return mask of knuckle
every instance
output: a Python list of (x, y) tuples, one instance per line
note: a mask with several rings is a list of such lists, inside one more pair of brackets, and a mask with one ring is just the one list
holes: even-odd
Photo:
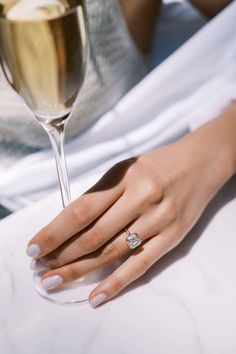
[(137, 176), (144, 177), (138, 179), (139, 183), (140, 193), (139, 193), (141, 197), (139, 202), (147, 204), (159, 202), (163, 198), (165, 187), (165, 182), (161, 175), (157, 172), (156, 165), (154, 169), (153, 163), (149, 158), (145, 156), (141, 156), (134, 165), (130, 167), (129, 172), (130, 181), (133, 183), (134, 178), (137, 179)]
[(81, 200), (79, 203), (78, 201), (71, 205), (70, 212), (72, 216), (72, 219), (79, 223), (80, 224), (84, 222), (87, 219), (88, 215), (88, 210), (90, 210), (90, 209), (86, 202)]
[(176, 219), (177, 218), (175, 206), (174, 206), (171, 201), (170, 204), (165, 202), (161, 204), (161, 206), (157, 212), (158, 212), (159, 217), (161, 217), (164, 221), (165, 219), (165, 224), (167, 224), (168, 225), (174, 223)]
[(72, 281), (78, 279), (80, 275), (79, 274), (78, 270), (75, 266), (71, 265), (67, 265), (65, 268), (65, 271), (66, 277), (68, 281)]
[(43, 230), (43, 242), (46, 246), (47, 249), (52, 250), (56, 247), (56, 239), (55, 235), (51, 232), (50, 228), (46, 228), (48, 229)]
[(112, 279), (112, 289), (114, 294), (115, 294), (121, 291), (125, 286), (124, 282), (123, 282), (122, 278), (120, 278), (117, 274), (113, 274)]
[(148, 259), (147, 259), (143, 257), (144, 258), (138, 259), (140, 260), (135, 260), (135, 265), (134, 267), (136, 276), (135, 279), (145, 274), (149, 268), (150, 267)]
[(158, 187), (157, 183), (151, 178), (147, 178), (149, 179), (145, 179), (144, 183), (140, 185), (140, 188), (137, 192), (137, 203), (141, 209), (151, 205), (155, 205), (161, 201), (162, 197), (162, 192)]
[(149, 176), (151, 176), (153, 187), (156, 191), (161, 191), (159, 192), (163, 195), (168, 185), (170, 184), (171, 180), (171, 175), (169, 175), (166, 171), (166, 167), (159, 163), (158, 166), (149, 155), (143, 155), (140, 160), (142, 170), (147, 171), (148, 171)]
[(146, 165), (145, 160), (143, 156), (140, 156), (134, 160), (133, 163), (130, 164), (127, 171), (127, 176), (129, 179), (130, 177), (132, 181), (134, 177), (136, 178), (138, 173), (138, 175), (142, 175), (145, 170), (146, 172)]
[(136, 189), (136, 201), (139, 207), (144, 207), (150, 204), (155, 204), (161, 201), (163, 198), (166, 186), (164, 179), (160, 173), (159, 174), (155, 165), (147, 156), (144, 155), (137, 158), (135, 162), (129, 168), (126, 174), (127, 180), (127, 191), (131, 187), (132, 192), (133, 190), (134, 181), (136, 181), (135, 185)]
[(160, 190), (158, 187), (158, 184), (156, 180), (152, 177), (147, 180), (149, 181), (145, 181), (145, 188), (144, 201), (149, 203), (152, 202), (156, 201), (158, 195), (159, 198)]
[(112, 243), (107, 246), (106, 246), (102, 252), (101, 256), (102, 258), (102, 264), (104, 265), (108, 265), (117, 259), (120, 258), (121, 254), (121, 253), (118, 247), (113, 243)]
[(91, 252), (95, 251), (103, 242), (102, 239), (103, 233), (99, 225), (96, 224), (91, 227), (91, 228), (87, 230), (85, 235), (84, 236), (84, 248), (87, 250), (85, 251)]

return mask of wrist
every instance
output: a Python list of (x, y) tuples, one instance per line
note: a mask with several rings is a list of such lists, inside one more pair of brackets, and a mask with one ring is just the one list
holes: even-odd
[(209, 166), (209, 183), (214, 185), (215, 188), (221, 187), (229, 178), (233, 176), (236, 171), (236, 102), (232, 102), (228, 107), (219, 117), (204, 125), (195, 131), (187, 135), (184, 139), (190, 142), (190, 149), (194, 150), (189, 154), (195, 153), (194, 159), (201, 160), (204, 164)]

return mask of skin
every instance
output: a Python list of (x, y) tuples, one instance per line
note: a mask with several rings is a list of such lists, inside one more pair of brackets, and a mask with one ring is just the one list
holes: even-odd
[(201, 0), (191, 0), (191, 1), (193, 4), (195, 6), (207, 17), (211, 18), (218, 14), (220, 11), (224, 9), (224, 7), (228, 5), (231, 1), (232, 0), (207, 0), (209, 1)]
[[(62, 277), (64, 284), (83, 276), (97, 269), (121, 259), (126, 255), (126, 260), (109, 276), (105, 279), (90, 293), (89, 300), (92, 306), (98, 295), (103, 294), (102, 301), (108, 301), (143, 274), (164, 255), (174, 248), (183, 240), (202, 214), (209, 202), (227, 181), (236, 171), (236, 103), (232, 102), (228, 108), (214, 120), (182, 138), (176, 142), (132, 159), (121, 162), (108, 171), (94, 187), (73, 202), (30, 240), (28, 247), (37, 244), (42, 252), (34, 260), (33, 264), (46, 269), (43, 279), (58, 275)], [(142, 246), (131, 252), (126, 242), (127, 235), (124, 231), (124, 227), (139, 234), (143, 242)], [(152, 37), (153, 25), (150, 24), (148, 38)], [(134, 0), (139, 6), (143, 6), (141, 0)], [(124, 0), (124, 4), (129, 2)]]
[[(51, 269), (44, 274), (43, 279), (57, 275), (63, 278), (64, 283), (74, 280), (101, 267), (112, 263), (126, 255), (130, 255), (117, 270), (101, 282), (91, 293), (89, 298), (91, 305), (98, 294), (104, 294), (105, 300), (109, 300), (136, 279), (143, 275), (147, 270), (165, 254), (178, 245), (197, 221), (209, 202), (230, 177), (236, 172), (236, 103), (232, 103), (225, 112), (216, 119), (184, 137), (176, 142), (132, 159), (121, 162), (108, 171), (93, 188), (73, 202), (50, 223), (34, 236), (28, 245), (37, 244), (42, 251), (37, 261)], [(126, 243), (126, 234), (123, 229), (127, 224), (130, 232), (137, 232), (143, 240), (142, 246), (131, 252)]]
[(152, 43), (156, 22), (159, 16), (161, 8), (161, 1), (157, 0), (120, 0), (121, 5), (131, 34), (138, 48), (144, 53), (148, 53), (152, 47)]
[[(137, 46), (142, 52), (146, 54), (150, 51), (152, 47), (152, 43), (155, 27), (156, 22), (160, 14), (162, 1), (158, 0), (120, 0), (121, 5), (131, 34)], [(231, 0), (211, 0), (207, 1), (203, 0), (192, 0), (193, 5), (206, 17), (211, 18), (218, 14), (221, 10), (231, 2)]]

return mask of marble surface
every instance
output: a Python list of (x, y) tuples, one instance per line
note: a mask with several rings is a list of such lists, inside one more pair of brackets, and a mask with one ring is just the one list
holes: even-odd
[[(1, 290), (0, 313), (0, 354), (7, 354), (125, 354), (223, 354), (236, 354), (236, 186), (236, 177), (234, 177), (214, 199), (196, 226), (179, 246), (161, 260), (141, 279), (137, 281), (113, 300), (98, 309), (94, 310), (88, 305), (69, 307), (54, 305), (42, 299), (34, 290), (31, 271), (29, 267), (29, 260), (25, 255), (25, 248), (27, 241), (35, 232), (52, 218), (59, 211), (58, 195), (53, 195), (38, 204), (14, 214), (0, 222), (0, 278)], [(80, 190), (75, 186), (74, 193)]]

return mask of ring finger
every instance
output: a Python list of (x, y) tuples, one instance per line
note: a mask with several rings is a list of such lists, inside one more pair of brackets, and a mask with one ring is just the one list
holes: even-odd
[(130, 205), (126, 197), (122, 196), (110, 209), (108, 209), (104, 214), (85, 230), (76, 235), (53, 252), (44, 257), (40, 258), (37, 262), (38, 266), (41, 263), (51, 269), (60, 267), (82, 257), (93, 253), (116, 235), (128, 224), (138, 217), (137, 209)]
[(171, 220), (166, 215), (166, 207), (164, 203), (162, 203), (151, 208), (140, 217), (139, 216), (137, 210), (139, 210), (129, 203), (130, 199), (127, 195), (122, 197), (103, 215), (90, 227), (86, 230), (77, 235), (56, 250), (45, 257), (41, 258), (42, 263), (49, 268), (53, 269), (61, 267), (78, 259), (86, 255), (94, 253), (96, 250), (100, 248), (121, 231), (125, 226), (130, 225), (132, 233), (138, 230), (143, 237), (145, 234), (152, 236), (159, 233)]
[[(86, 275), (87, 274), (92, 272), (99, 268), (110, 265), (116, 261), (127, 255), (132, 251), (130, 247), (127, 242), (128, 235), (123, 229), (118, 235), (111, 240), (101, 249), (70, 264), (68, 264), (55, 270), (45, 273), (42, 279), (42, 283), (43, 287), (47, 290), (53, 289), (69, 282), (73, 281)], [(131, 235), (134, 231), (140, 238), (143, 243), (154, 235), (153, 231), (153, 227), (152, 223), (144, 227), (145, 218), (141, 217), (129, 226), (129, 231)]]

